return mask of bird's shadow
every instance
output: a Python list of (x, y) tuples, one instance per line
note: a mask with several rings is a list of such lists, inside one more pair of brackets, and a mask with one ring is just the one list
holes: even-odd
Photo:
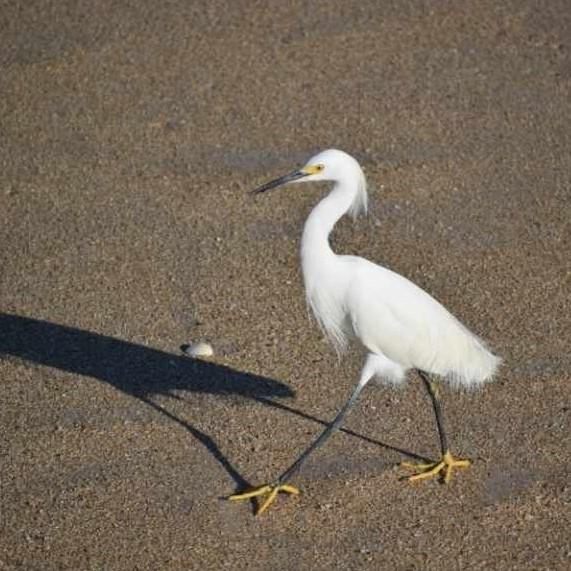
[[(0, 358), (14, 357), (29, 362), (93, 378), (110, 384), (119, 390), (139, 400), (183, 427), (209, 451), (234, 481), (237, 490), (251, 486), (226, 457), (212, 438), (185, 420), (181, 419), (153, 400), (153, 395), (167, 395), (179, 399), (179, 391), (238, 396), (290, 413), (323, 425), (328, 423), (274, 399), (294, 396), (294, 392), (286, 385), (278, 381), (252, 374), (238, 371), (228, 367), (165, 352), (96, 333), (22, 316), (0, 313)], [(346, 429), (340, 429), (349, 434), (388, 449), (413, 458), (423, 458), (408, 451), (396, 448)]]

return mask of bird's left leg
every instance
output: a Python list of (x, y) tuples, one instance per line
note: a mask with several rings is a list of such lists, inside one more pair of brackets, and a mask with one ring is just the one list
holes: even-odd
[(296, 459), (294, 463), (273, 482), (269, 483), (229, 496), (228, 500), (246, 500), (255, 497), (267, 495), (267, 497), (256, 512), (256, 515), (261, 515), (273, 502), (279, 493), (283, 492), (296, 495), (300, 493), (297, 488), (286, 483), (301, 466), (312, 452), (322, 445), (333, 433), (341, 424), (348, 412), (353, 407), (366, 383), (371, 378), (372, 374), (368, 374), (368, 368), (364, 367), (360, 380), (354, 389), (349, 398), (339, 413), (315, 441)]
[(430, 396), (434, 409), (441, 447), (442, 457), (439, 462), (424, 464), (402, 463), (402, 466), (420, 471), (418, 473), (409, 477), (409, 481), (415, 481), (443, 475), (444, 483), (448, 483), (451, 478), (453, 469), (471, 466), (471, 462), (466, 459), (455, 459), (449, 451), (447, 440), (443, 425), (443, 421), (438, 390), (434, 382), (432, 382), (424, 372), (419, 370), (418, 372)]

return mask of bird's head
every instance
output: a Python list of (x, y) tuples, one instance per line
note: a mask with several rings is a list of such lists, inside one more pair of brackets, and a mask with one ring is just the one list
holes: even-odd
[(295, 170), (283, 176), (273, 180), (255, 189), (253, 194), (259, 194), (289, 183), (328, 181), (343, 183), (340, 187), (342, 192), (350, 192), (351, 202), (348, 211), (354, 220), (360, 214), (367, 214), (367, 188), (365, 176), (358, 162), (348, 154), (339, 150), (331, 149), (319, 153), (310, 159), (304, 167)]
[(256, 195), (289, 183), (327, 181), (358, 180), (363, 176), (361, 168), (356, 160), (345, 152), (334, 149), (330, 149), (321, 152), (310, 159), (306, 165), (287, 174), (271, 181), (257, 188), (252, 192)]

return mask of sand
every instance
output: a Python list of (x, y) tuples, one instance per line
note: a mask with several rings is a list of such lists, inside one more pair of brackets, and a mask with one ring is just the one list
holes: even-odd
[[(571, 6), (568, 1), (380, 2), (136, 2), (7, 1), (0, 11), (0, 458), (0, 570), (397, 569), (565, 570), (571, 566), (570, 433)], [(340, 363), (305, 311), (297, 254), (302, 222), (326, 188), (315, 184), (252, 199), (246, 191), (299, 165), (317, 149), (341, 147), (361, 160), (370, 184), (371, 216), (354, 224), (343, 219), (331, 239), (337, 252), (360, 254), (409, 277), (446, 305), (505, 359), (498, 379), (480, 392), (463, 395), (444, 389), (444, 412), (454, 452), (475, 461), (446, 487), (435, 481), (410, 485), (396, 464), (411, 455), (438, 457), (438, 442), (430, 404), (417, 377), (401, 390), (369, 387), (345, 425), (356, 434), (338, 433), (292, 481), (304, 491), (298, 498), (281, 497), (262, 518), (254, 518), (252, 503), (230, 503), (221, 498), (245, 486), (266, 482), (281, 472), (336, 413), (355, 383), (363, 355), (355, 348)], [(201, 341), (211, 343), (216, 354), (205, 362), (186, 358), (180, 346)]]

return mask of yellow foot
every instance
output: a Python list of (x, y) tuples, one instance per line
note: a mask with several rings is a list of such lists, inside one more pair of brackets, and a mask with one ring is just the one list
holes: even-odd
[(450, 452), (446, 452), (440, 462), (425, 464), (416, 464), (405, 462), (400, 465), (404, 467), (421, 471), (419, 473), (409, 477), (409, 481), (413, 481), (425, 479), (442, 475), (444, 476), (444, 483), (449, 483), (451, 478), (453, 469), (458, 468), (464, 468), (470, 466), (471, 462), (465, 459), (454, 459)]
[(278, 485), (265, 484), (260, 486), (259, 486), (243, 492), (229, 496), (228, 499), (232, 501), (236, 501), (245, 500), (264, 495), (269, 494), (257, 511), (255, 515), (260, 515), (269, 508), (277, 496), (278, 492), (282, 492), (295, 495), (300, 494), (300, 490), (293, 486), (284, 484)]

